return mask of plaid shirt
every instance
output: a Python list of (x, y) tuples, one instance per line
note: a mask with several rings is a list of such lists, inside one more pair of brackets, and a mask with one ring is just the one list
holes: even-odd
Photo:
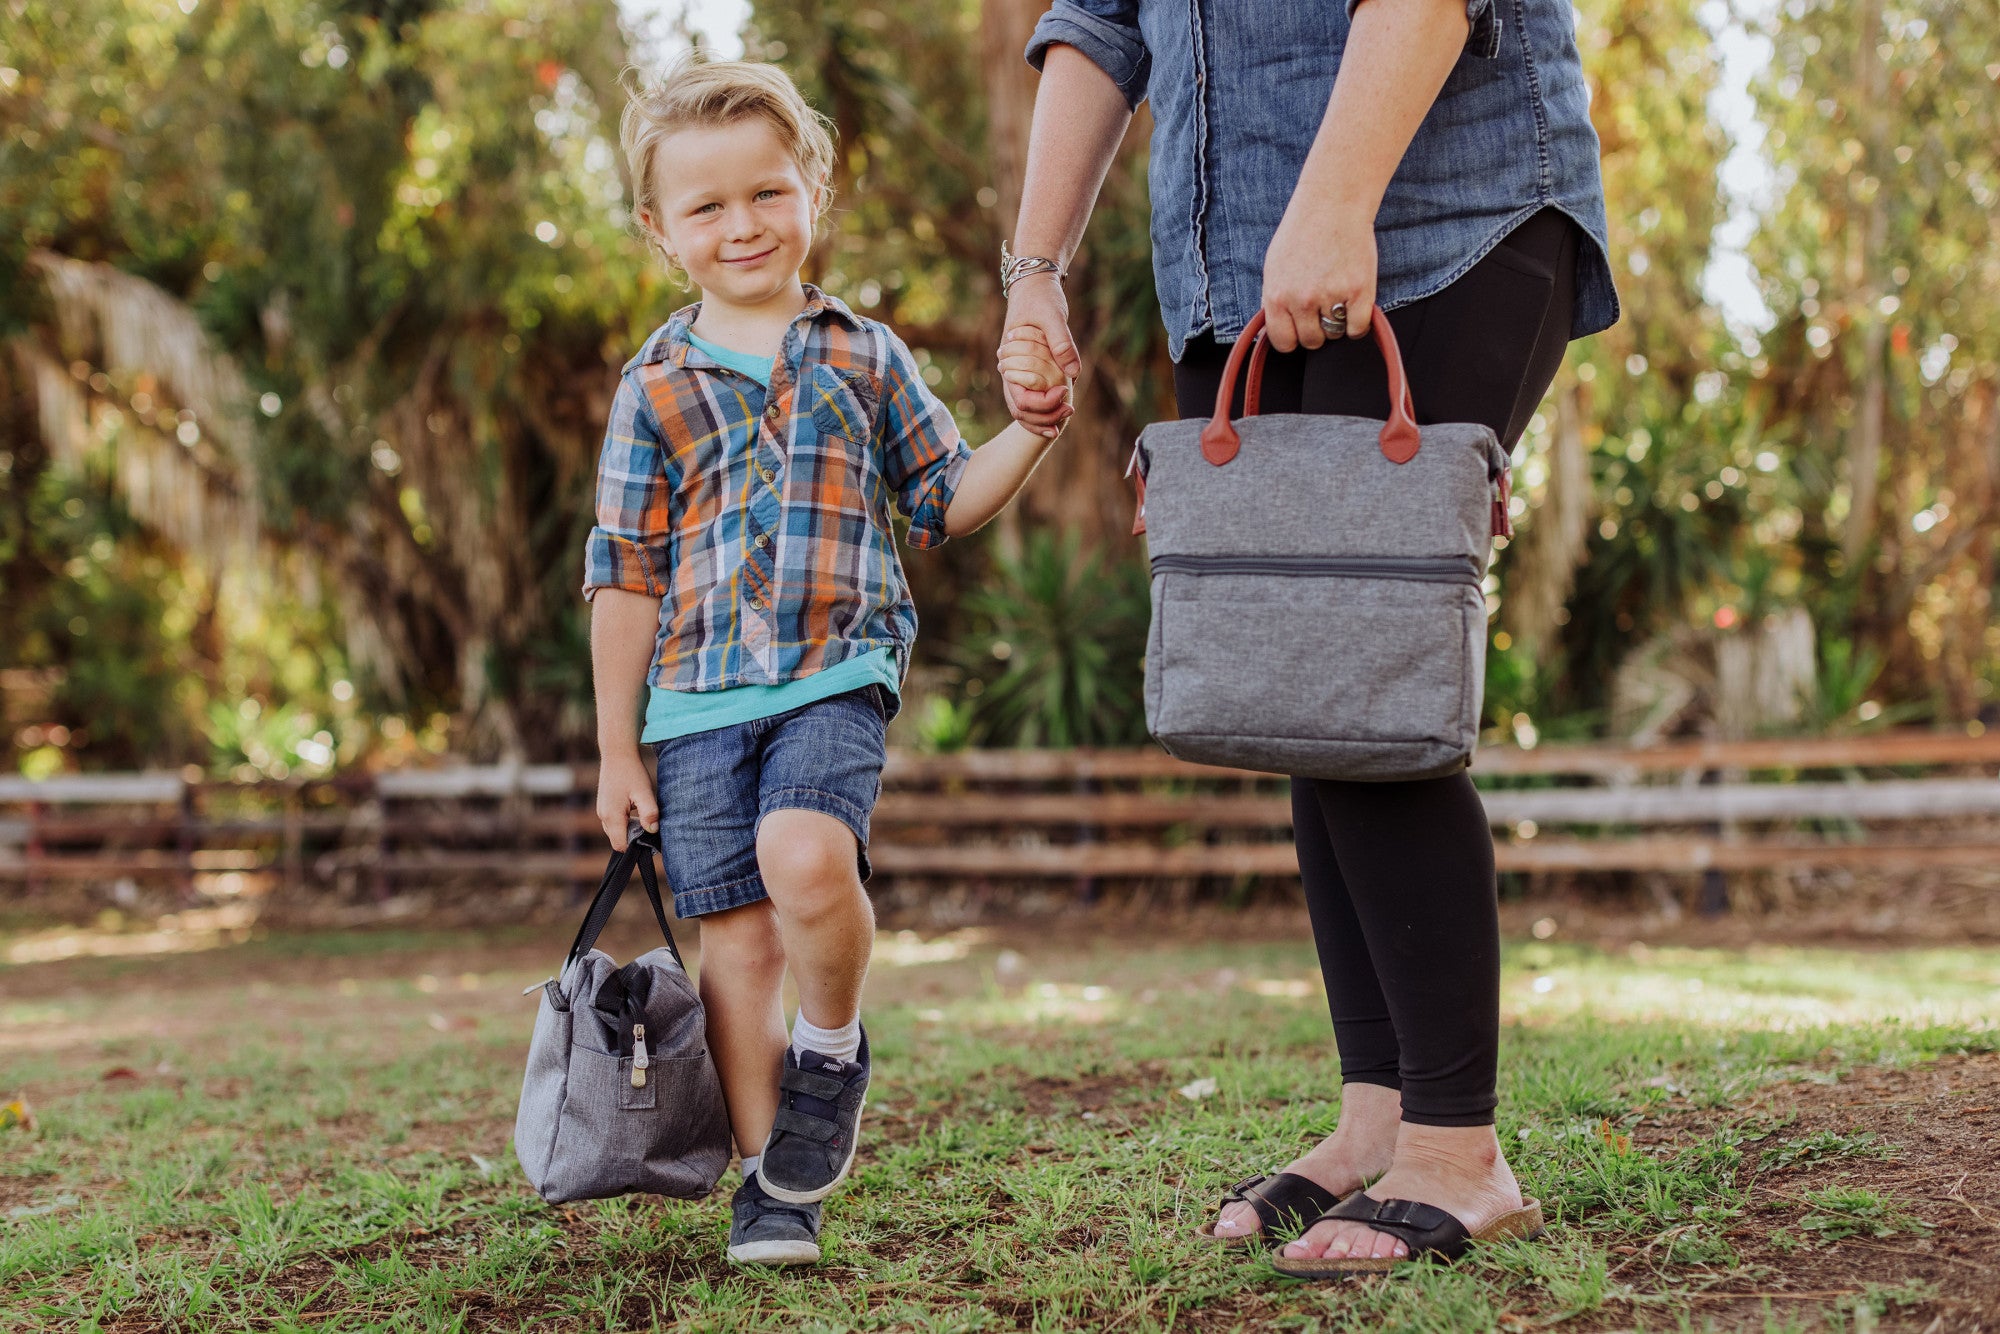
[(596, 487), (596, 525), (587, 539), (585, 597), (606, 586), (663, 598), (650, 685), (692, 692), (784, 683), (887, 646), (906, 664), (918, 622), (891, 530), (891, 501), (910, 519), (908, 544), (922, 550), (943, 543), (945, 515), (970, 452), (947, 409), (928, 389), (908, 347), (890, 330), (808, 285), (807, 303), (785, 334), (768, 389), (720, 366), (687, 338), (699, 305), (679, 310), (623, 369), (605, 437)]

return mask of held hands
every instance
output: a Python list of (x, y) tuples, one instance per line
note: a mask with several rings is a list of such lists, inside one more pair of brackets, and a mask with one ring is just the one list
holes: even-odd
[(628, 753), (605, 756), (601, 762), (596, 813), (613, 849), (622, 853), (627, 847), (629, 821), (636, 817), (647, 831), (658, 831), (659, 811), (652, 779), (635, 747)]
[[(1018, 324), (1008, 330), (999, 349), (997, 362), (1012, 410), (1019, 403), (1024, 410), (1015, 410), (1014, 415), (1030, 430), (1052, 441), (1059, 436), (1074, 408), (1070, 405), (1071, 377), (1057, 359), (1041, 327), (1033, 324)], [(1033, 407), (1044, 402), (1053, 405), (1046, 410)], [(1045, 416), (1051, 419), (1045, 423), (1038, 418)]]
[[(1060, 282), (1053, 274), (1035, 274), (1017, 280), (1010, 295), (1005, 325), (1007, 345), (1003, 346), (1001, 372), (1010, 415), (1024, 427), (1051, 440), (1074, 410), (1070, 397), (1070, 386), (1080, 374), (1081, 362), (1068, 328), (1066, 299)], [(1056, 383), (1039, 388), (1012, 378), (1004, 361), (1015, 339), (1023, 334), (1039, 340), (1041, 353), (1053, 363), (1053, 378), (1045, 365), (1033, 378), (1039, 380), (1055, 379)], [(1035, 353), (1017, 348), (1015, 357), (1032, 357)]]
[(1355, 212), (1328, 208), (1295, 195), (1274, 235), (1265, 259), (1262, 305), (1270, 344), (1275, 351), (1290, 352), (1297, 348), (1317, 349), (1330, 340), (1319, 318), (1344, 302), (1346, 309), (1346, 337), (1355, 338), (1368, 334), (1377, 285), (1377, 252), (1372, 220)]

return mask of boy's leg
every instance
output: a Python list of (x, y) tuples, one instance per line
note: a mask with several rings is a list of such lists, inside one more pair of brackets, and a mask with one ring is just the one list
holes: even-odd
[(852, 831), (839, 820), (814, 810), (782, 809), (768, 813), (757, 834), (757, 857), (782, 941), (782, 951), (799, 989), (800, 1011), (809, 1024), (821, 1029), (841, 1029), (856, 1021), (874, 938), (874, 913), (858, 872), (858, 843)]
[(784, 717), (763, 745), (757, 850), (760, 877), (776, 911), (790, 968), (801, 994), (800, 1019), (780, 1078), (780, 1102), (759, 1169), (759, 1185), (779, 1201), (804, 1204), (821, 1200), (845, 1178), (853, 1160), (872, 1063), (858, 1013), (873, 939), (874, 915), (865, 890), (867, 829), (880, 789), (888, 708), (881, 688), (871, 687), (818, 702)]
[(758, 1154), (770, 1131), (778, 1102), (778, 1082), (787, 1038), (781, 1000), (786, 957), (773, 905), (767, 900), (701, 917), (699, 990), (705, 1010), (707, 1041), (722, 1084), (732, 1131), (740, 1154), (749, 1159)]

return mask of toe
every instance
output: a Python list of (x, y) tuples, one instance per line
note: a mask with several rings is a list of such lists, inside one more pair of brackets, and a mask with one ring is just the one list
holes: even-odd
[(1253, 1208), (1245, 1204), (1237, 1203), (1224, 1209), (1213, 1229), (1216, 1235), (1226, 1237), (1241, 1237), (1251, 1235), (1260, 1230), (1260, 1222)]
[(1336, 1224), (1320, 1223), (1309, 1229), (1300, 1237), (1286, 1247), (1285, 1254), (1292, 1258), (1319, 1258), (1330, 1253), (1328, 1248), (1329, 1244), (1338, 1234), (1339, 1228)]

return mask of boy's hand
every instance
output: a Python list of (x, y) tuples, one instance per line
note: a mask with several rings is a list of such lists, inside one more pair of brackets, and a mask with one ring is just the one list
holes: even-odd
[(1034, 325), (1020, 325), (1008, 330), (998, 351), (997, 365), (1004, 381), (1028, 390), (1043, 391), (1067, 386), (1069, 380), (1054, 356), (1041, 330)]
[(601, 761), (596, 813), (613, 849), (622, 852), (627, 847), (629, 822), (635, 816), (648, 832), (658, 830), (659, 812), (652, 779), (636, 749), (628, 753), (608, 756)]

